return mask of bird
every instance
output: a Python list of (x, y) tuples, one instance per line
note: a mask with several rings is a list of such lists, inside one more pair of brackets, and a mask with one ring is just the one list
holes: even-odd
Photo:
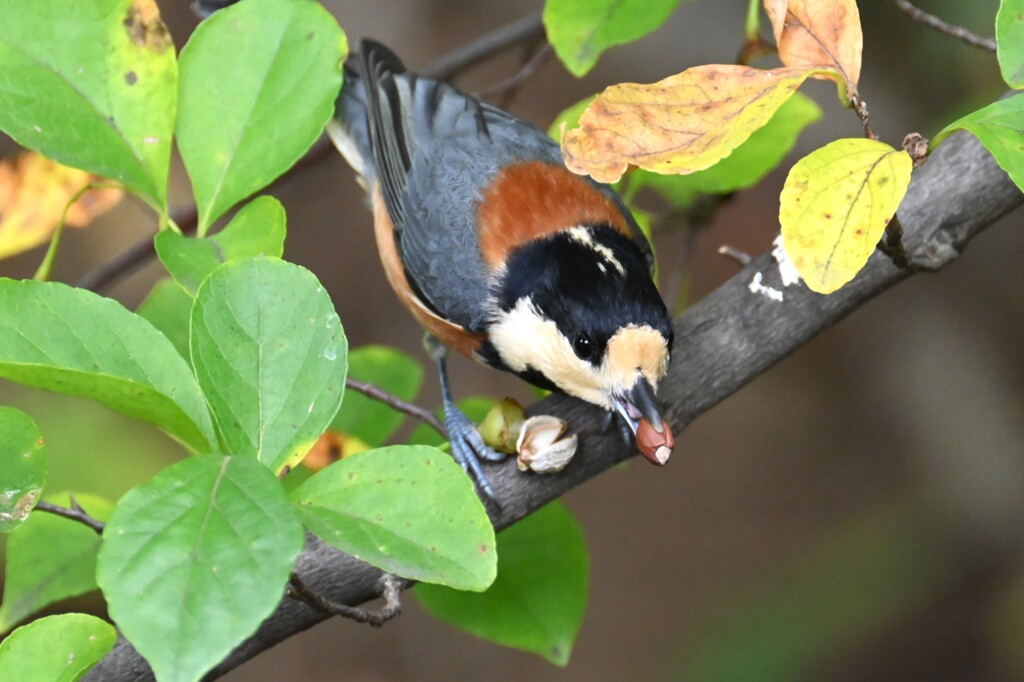
[(672, 433), (657, 403), (656, 388), (666, 373), (674, 340), (671, 318), (653, 280), (653, 251), (629, 210), (611, 187), (567, 170), (558, 143), (530, 123), (443, 82), (411, 73), (388, 47), (366, 38), (344, 67), (344, 83), (327, 133), (367, 193), (380, 257), (389, 282), (400, 300), (427, 332), (428, 349), (437, 366), (452, 455), (491, 500), (496, 497), (480, 463), (505, 457), (491, 450), (452, 398), (446, 364), (448, 347), (491, 368), (511, 372), (537, 387), (574, 396), (607, 410), (610, 422), (616, 414), (649, 461), (663, 465), (673, 450)]

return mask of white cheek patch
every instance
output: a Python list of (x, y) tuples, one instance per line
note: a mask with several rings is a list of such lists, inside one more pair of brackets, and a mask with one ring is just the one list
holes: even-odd
[(520, 298), (512, 310), (498, 315), (488, 330), (488, 338), (506, 365), (515, 372), (521, 372), (531, 369), (538, 371), (565, 392), (608, 409), (611, 405), (601, 372), (588, 362), (577, 357), (568, 341), (553, 321), (544, 317), (537, 309), (529, 298)]
[(597, 367), (577, 357), (569, 341), (558, 329), (553, 321), (544, 317), (529, 298), (521, 298), (510, 312), (498, 314), (488, 331), (489, 339), (506, 365), (516, 373), (532, 369), (538, 371), (565, 392), (606, 409), (613, 409), (612, 394), (632, 387), (641, 373), (655, 388), (667, 370), (668, 354), (666, 338), (651, 327), (631, 325), (619, 329), (610, 340), (601, 365)]
[[(612, 250), (606, 246), (595, 242), (590, 230), (584, 227), (579, 226), (577, 227), (569, 228), (567, 232), (573, 240), (591, 249), (607, 263), (616, 269), (623, 278), (626, 274), (625, 269), (621, 263), (615, 256)], [(603, 273), (607, 271), (602, 264), (598, 264)]]

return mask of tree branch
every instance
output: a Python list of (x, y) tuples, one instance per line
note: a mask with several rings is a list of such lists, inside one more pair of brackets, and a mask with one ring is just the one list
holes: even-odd
[[(868, 300), (914, 273), (876, 252), (855, 280), (829, 297), (814, 294), (802, 285), (782, 287), (777, 265), (767, 253), (756, 258), (739, 273), (675, 320), (676, 343), (669, 373), (661, 385), (660, 399), (667, 405), (666, 415), (677, 431)], [(974, 137), (962, 132), (950, 136), (914, 174), (908, 193), (898, 213), (907, 250), (916, 262), (937, 269), (954, 260), (977, 233), (1022, 203), (1023, 196)], [(501, 509), (491, 511), (495, 526), (499, 531), (635, 453), (625, 450), (617, 435), (581, 435), (579, 456), (561, 473), (545, 476), (523, 475), (512, 462), (485, 466)], [(334, 602), (357, 605), (377, 596), (383, 572), (310, 538), (294, 569), (315, 593)], [(275, 613), (207, 677), (213, 680), (270, 647), (320, 622), (326, 617), (293, 600), (284, 600)], [(152, 680), (148, 666), (129, 643), (122, 639), (108, 656), (86, 676), (88, 680)], [(567, 419), (580, 434), (594, 430), (601, 417), (599, 409), (563, 396), (551, 396), (529, 409), (531, 413), (552, 413)], [(782, 303), (750, 291), (749, 283), (760, 272), (763, 284), (784, 292)]]
[(897, 6), (914, 20), (923, 24), (932, 29), (960, 40), (966, 44), (992, 52), (996, 52), (996, 43), (994, 39), (981, 37), (963, 27), (950, 24), (938, 17), (920, 9), (907, 0), (895, 0)]

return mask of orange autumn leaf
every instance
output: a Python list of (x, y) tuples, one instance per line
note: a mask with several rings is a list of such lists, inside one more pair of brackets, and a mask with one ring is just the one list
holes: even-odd
[[(35, 247), (47, 241), (60, 222), (62, 214), (75, 194), (91, 183), (100, 180), (98, 176), (62, 165), (35, 152), (25, 152), (13, 158), (0, 161), (0, 258), (8, 257)], [(73, 227), (85, 227), (96, 217), (117, 204), (123, 196), (123, 190), (116, 188), (87, 190), (67, 211), (66, 224)]]
[(302, 460), (302, 465), (313, 473), (321, 470), (341, 459), (369, 450), (370, 446), (363, 441), (353, 436), (330, 430), (320, 436)]
[[(847, 99), (856, 95), (861, 66), (863, 39), (858, 8), (855, 0), (764, 0), (765, 10), (771, 22), (780, 58), (788, 68), (833, 68), (839, 73), (845, 86)], [(817, 78), (835, 78), (828, 74), (819, 74)]]
[(776, 111), (808, 77), (821, 72), (814, 69), (787, 69), (761, 70), (739, 65), (706, 65), (692, 68), (653, 84), (619, 84), (607, 88), (580, 117), (580, 128), (564, 131), (561, 144), (566, 166), (577, 174), (587, 174), (602, 182), (616, 182), (631, 164), (660, 173), (687, 174), (708, 168), (727, 156), (754, 132), (765, 125)]

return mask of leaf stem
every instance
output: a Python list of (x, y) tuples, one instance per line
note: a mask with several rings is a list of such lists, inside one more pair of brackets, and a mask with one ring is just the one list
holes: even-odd
[(992, 52), (996, 52), (996, 40), (989, 38), (983, 38), (965, 28), (948, 23), (938, 17), (920, 9), (907, 0), (895, 0), (897, 6), (914, 20), (932, 29), (960, 40), (966, 44)]
[(760, 0), (750, 0), (748, 7), (745, 29), (745, 37), (736, 60), (737, 64), (747, 65), (759, 58), (777, 51), (776, 46), (762, 38), (760, 26)]
[(749, 0), (745, 28), (745, 35), (748, 43), (756, 42), (760, 40), (760, 0)]
[(113, 187), (122, 187), (120, 183), (104, 181), (99, 181), (86, 184), (74, 194), (64, 207), (59, 221), (50, 241), (46, 254), (33, 276), (34, 281), (48, 281), (50, 276), (53, 264), (55, 260), (69, 211), (86, 193), (92, 190)]

